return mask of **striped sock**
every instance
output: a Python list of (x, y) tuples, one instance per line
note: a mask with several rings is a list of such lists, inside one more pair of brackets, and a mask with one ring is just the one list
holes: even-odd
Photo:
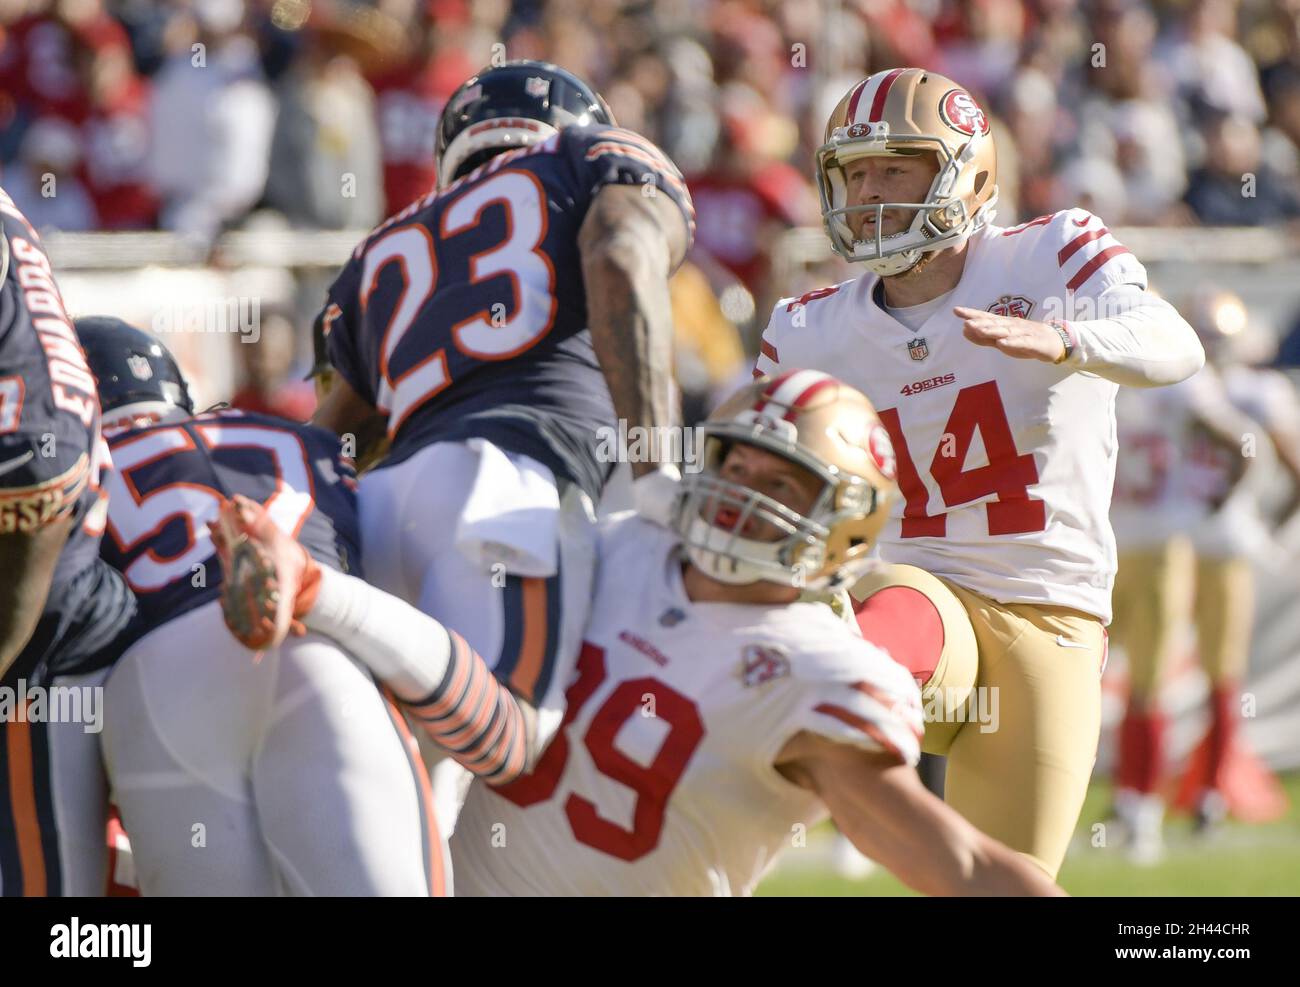
[(321, 566), (320, 590), (312, 609), (303, 617), (308, 628), (331, 638), (366, 665), (444, 750), (470, 771), (492, 784), (504, 784), (522, 773), (527, 755), (525, 720), (513, 694), (493, 676), (480, 656), (455, 632), (410, 605), (354, 577)]
[(524, 719), (513, 695), (491, 673), (483, 660), (455, 631), (447, 630), (451, 645), (447, 673), (438, 688), (421, 700), (404, 704), (439, 746), (448, 751), (459, 764), (491, 784), (502, 784), (514, 779), (523, 771), (526, 759), (526, 729)]

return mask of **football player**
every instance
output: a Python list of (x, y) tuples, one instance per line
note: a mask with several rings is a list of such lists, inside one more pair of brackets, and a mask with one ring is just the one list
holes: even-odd
[[(530, 754), (534, 756), (559, 726), (564, 690), (591, 599), (595, 506), (613, 466), (605, 437), (616, 432), (616, 415), (631, 428), (675, 425), (668, 279), (691, 242), (694, 212), (679, 172), (651, 142), (615, 126), (604, 101), (582, 81), (554, 65), (523, 60), (488, 69), (464, 83), (449, 99), (436, 142), (439, 187), (378, 227), (360, 244), (331, 287), (320, 320), (337, 377), (313, 420), (347, 437), (379, 421), (392, 445), (387, 456), (361, 477), (358, 496), (367, 579), (458, 630), (530, 712)], [(655, 462), (638, 462), (636, 491), (646, 503), (672, 482)], [(448, 824), (460, 799), (439, 796), (440, 820)], [(463, 774), (436, 782), (458, 790)]]
[[(856, 845), (916, 889), (927, 893), (1048, 894), (1060, 891), (1034, 865), (980, 832), (924, 789), (914, 770), (923, 724), (917, 688), (908, 672), (820, 603), (798, 602), (802, 590), (832, 590), (860, 574), (876, 533), (886, 521), (895, 467), (888, 436), (863, 396), (822, 372), (798, 371), (748, 386), (726, 402), (704, 425), (703, 470), (682, 480), (671, 530), (625, 513), (601, 527), (596, 593), (561, 728), (532, 772), (505, 786), (474, 784), (452, 840), (459, 893), (477, 895), (685, 895), (749, 893), (783, 848), (801, 845), (808, 829), (829, 812)], [(231, 563), (244, 576), (226, 588), (236, 611), (268, 596), (271, 572), (293, 619), (336, 640), (391, 676), (407, 676), (421, 658), (402, 642), (429, 636), (436, 622), (361, 582), (320, 567), (248, 504), (236, 504), (229, 520), (258, 564)], [(370, 609), (366, 622), (341, 616)]]
[[(100, 470), (107, 466), (96, 389), (38, 236), (5, 193), (0, 190), (0, 722), (0, 892), (6, 895), (96, 895), (104, 893), (107, 861), (105, 849), (106, 792), (96, 733), (99, 687), (107, 671), (103, 650), (130, 620), (136, 604), (122, 577), (98, 559), (105, 507), (98, 487)], [(70, 717), (56, 714), (55, 696), (78, 697)]]
[(1159, 701), (1159, 683), (1176, 658), (1187, 626), (1192, 620), (1196, 567), (1192, 536), (1206, 524), (1217, 505), (1233, 499), (1258, 459), (1242, 456), (1242, 438), (1259, 428), (1232, 405), (1218, 374), (1209, 366), (1188, 380), (1162, 389), (1121, 388), (1116, 403), (1119, 448), (1110, 518), (1118, 546), (1118, 567), (1114, 588), (1113, 643), (1123, 648), (1128, 664), (1129, 698), (1119, 733), (1115, 773), (1115, 815), (1131, 858), (1142, 865), (1156, 862), (1162, 854), (1163, 799), (1158, 789), (1163, 780), (1165, 724)]
[[(1117, 385), (1152, 386), (1175, 383), (1199, 370), (1204, 356), (1194, 333), (1170, 305), (1147, 294), (1145, 269), (1094, 214), (1075, 208), (1006, 229), (991, 225), (997, 197), (997, 163), (989, 119), (967, 91), (947, 78), (917, 67), (876, 72), (853, 87), (832, 112), (816, 162), (826, 230), (836, 253), (867, 268), (861, 277), (778, 303), (763, 336), (756, 374), (800, 366), (833, 371), (871, 398), (895, 445), (902, 497), (880, 539), (880, 555), (894, 565), (854, 589), (865, 634), (909, 662), (926, 683), (927, 752), (947, 755), (946, 797), (970, 822), (1030, 857), (1055, 876), (1075, 824), (1093, 764), (1100, 725), (1100, 689), (1116, 550), (1107, 517), (1115, 460), (1114, 402)], [(999, 730), (972, 729), (972, 702), (999, 703)]]
[[(1229, 766), (1241, 717), (1241, 681), (1247, 669), (1255, 611), (1255, 565), (1277, 565), (1274, 531), (1293, 521), (1300, 502), (1300, 406), (1291, 383), (1278, 371), (1250, 365), (1250, 351), (1266, 333), (1252, 323), (1249, 311), (1239, 295), (1208, 285), (1192, 295), (1183, 308), (1201, 339), (1209, 360), (1221, 377), (1227, 396), (1239, 418), (1232, 441), (1197, 457), (1211, 515), (1193, 532), (1196, 557), (1196, 622), (1198, 653), (1210, 686), (1210, 723), (1205, 739), (1192, 761), (1194, 780), (1193, 811), (1199, 827), (1219, 823), (1231, 807), (1224, 797), (1225, 772)], [(1261, 509), (1269, 481), (1281, 473), (1290, 492), (1276, 522)]]
[[(254, 662), (226, 631), (218, 599), (224, 578), (208, 526), (227, 497), (238, 494), (264, 503), (271, 522), (296, 535), (322, 566), (356, 571), (360, 554), (351, 467), (340, 458), (338, 437), (322, 429), (270, 416), (229, 410), (195, 415), (188, 388), (171, 354), (153, 338), (115, 318), (78, 319), (76, 327), (100, 385), (110, 444), (120, 464), (107, 485), (111, 496), (103, 553), (139, 595), (139, 617), (116, 644), (123, 653), (107, 683), (104, 757), (132, 848), (139, 885), (146, 894), (427, 894), (443, 892), (443, 844), (433, 829), (428, 780), (405, 720), (360, 664), (318, 635), (281, 644), (260, 620), (241, 625), (239, 639), (264, 653)], [(473, 709), (447, 702), (431, 731), (479, 773), (508, 780), (524, 767), (523, 715), (473, 654), (462, 646), (443, 664), (447, 678), (470, 677), (481, 683)], [(492, 723), (475, 721), (487, 709)]]

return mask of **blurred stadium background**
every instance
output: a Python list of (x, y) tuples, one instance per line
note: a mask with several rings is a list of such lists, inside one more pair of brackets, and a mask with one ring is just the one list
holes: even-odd
[[(1002, 226), (1077, 204), (1093, 209), (1147, 265), (1155, 287), (1174, 302), (1207, 283), (1229, 286), (1245, 299), (1258, 348), (1255, 359), (1295, 376), (1300, 348), (1300, 0), (658, 0), (374, 0), (0, 0), (0, 182), (45, 238), (72, 314), (112, 313), (163, 333), (194, 381), (201, 404), (221, 401), (305, 419), (312, 412), (310, 323), (330, 277), (366, 230), (432, 187), (434, 132), (445, 97), (478, 67), (507, 58), (551, 59), (598, 85), (621, 123), (659, 142), (689, 178), (700, 222), (696, 249), (672, 285), (680, 377), (688, 418), (702, 415), (716, 394), (747, 378), (765, 315), (776, 299), (854, 275), (831, 255), (821, 232), (810, 163), (831, 106), (859, 78), (886, 66), (920, 64), (957, 78), (992, 112), (999, 151)], [(1205, 842), (1173, 824), (1166, 863), (1143, 871), (1097, 846), (1091, 825), (1102, 818), (1126, 671), (1122, 652), (1111, 663), (1097, 781), (1062, 881), (1078, 893), (1279, 893), (1300, 891), (1300, 609), (1300, 533), (1293, 524), (1258, 560), (1259, 606), (1246, 690), (1259, 700), (1244, 736), (1265, 765), (1286, 777), (1291, 808), (1266, 826), (1230, 825)], [(898, 886), (882, 876), (853, 884), (831, 874), (829, 836), (817, 832), (764, 887), (772, 893), (889, 893)], [(1184, 758), (1204, 730), (1205, 685), (1189, 645), (1165, 693), (1174, 763)]]

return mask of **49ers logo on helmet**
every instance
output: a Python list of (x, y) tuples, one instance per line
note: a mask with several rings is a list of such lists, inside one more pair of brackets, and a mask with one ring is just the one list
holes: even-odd
[(871, 428), (868, 446), (873, 459), (880, 473), (888, 480), (895, 480), (897, 467), (895, 453), (889, 436), (883, 425), (877, 424)]
[(986, 114), (976, 103), (969, 93), (961, 89), (952, 89), (941, 100), (939, 108), (941, 117), (946, 124), (958, 132), (971, 136), (977, 133), (984, 135), (989, 133), (990, 127)]

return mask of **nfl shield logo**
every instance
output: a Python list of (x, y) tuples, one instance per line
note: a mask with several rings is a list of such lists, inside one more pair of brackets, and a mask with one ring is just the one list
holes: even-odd
[(928, 357), (929, 351), (927, 343), (924, 338), (918, 338), (908, 342), (908, 348), (911, 359), (915, 361), (922, 361)]
[(128, 367), (135, 378), (143, 381), (152, 379), (153, 374), (152, 369), (149, 361), (145, 356), (134, 354), (127, 358)]
[(547, 79), (539, 77), (529, 77), (525, 83), (525, 90), (527, 94), (532, 97), (545, 99), (548, 96), (551, 82)]

